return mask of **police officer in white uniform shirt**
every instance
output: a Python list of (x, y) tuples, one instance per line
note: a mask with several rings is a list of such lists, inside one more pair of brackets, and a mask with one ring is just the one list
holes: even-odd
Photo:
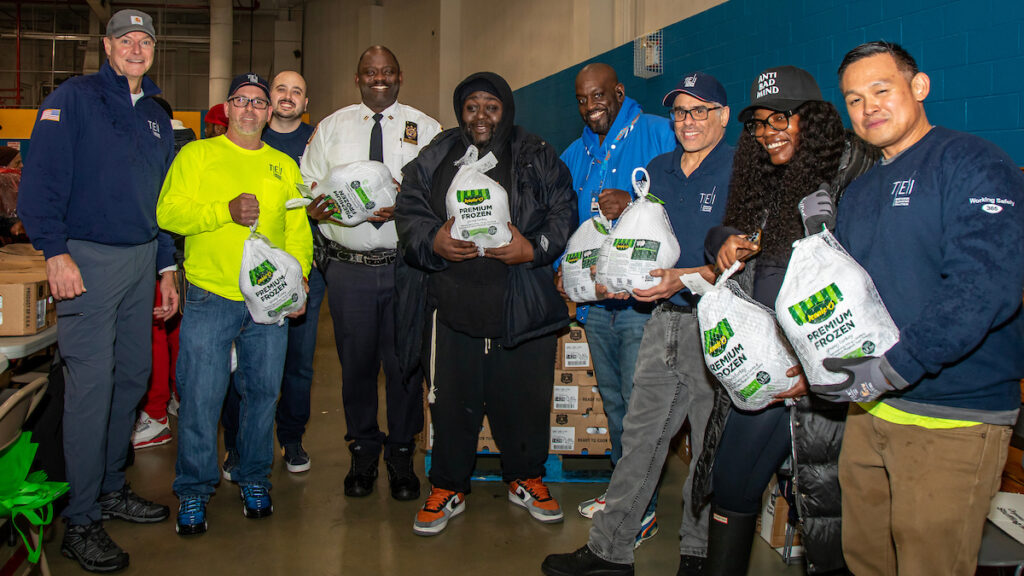
[[(315, 256), (327, 283), (328, 302), (334, 325), (336, 345), (342, 368), (342, 390), (347, 429), (345, 438), (352, 453), (351, 468), (344, 482), (346, 497), (364, 497), (372, 494), (382, 448), (389, 475), (391, 494), (396, 500), (412, 500), (420, 497), (419, 481), (413, 470), (414, 437), (423, 427), (422, 375), (403, 379), (395, 349), (393, 290), (397, 237), (391, 206), (379, 209), (369, 221), (350, 227), (331, 219), (337, 208), (321, 194), (307, 208), (311, 217), (319, 221)], [(402, 167), (440, 132), (440, 123), (415, 108), (396, 102), (403, 77), (396, 57), (387, 47), (373, 45), (361, 54), (355, 76), (362, 102), (338, 110), (320, 122), (301, 161), (301, 173), (308, 186), (326, 178), (332, 168), (356, 161), (375, 160), (384, 162), (400, 185)], [(378, 400), (377, 379), (382, 364), (386, 376), (387, 436), (377, 424)]]

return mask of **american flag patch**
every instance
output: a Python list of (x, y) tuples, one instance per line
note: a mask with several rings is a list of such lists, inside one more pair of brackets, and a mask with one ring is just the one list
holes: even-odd
[(41, 113), (40, 120), (49, 120), (59, 122), (60, 118), (61, 110), (59, 109), (46, 109)]

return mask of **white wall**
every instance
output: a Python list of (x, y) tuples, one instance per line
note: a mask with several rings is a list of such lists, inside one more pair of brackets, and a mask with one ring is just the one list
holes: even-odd
[(384, 44), (394, 51), (403, 69), (404, 81), (399, 98), (437, 118), (445, 127), (455, 124), (450, 95), (456, 84), (470, 73), (487, 70), (501, 74), (516, 89), (627, 42), (644, 33), (656, 30), (712, 7), (726, 0), (518, 0), (512, 3), (496, 0), (309, 0), (305, 5), (304, 40), (305, 75), (309, 86), (311, 119), (315, 122), (338, 108), (359, 101), (353, 76), (359, 54), (370, 44)]

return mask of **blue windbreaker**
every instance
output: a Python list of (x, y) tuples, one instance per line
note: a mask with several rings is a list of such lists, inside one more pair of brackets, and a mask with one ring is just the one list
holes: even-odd
[(142, 79), (143, 96), (133, 107), (127, 79), (117, 73), (105, 62), (98, 73), (69, 79), (43, 101), (31, 138), (31, 150), (25, 162), (19, 196), (18, 211), (33, 244), (47, 258), (67, 253), (67, 240), (73, 239), (120, 246), (140, 245), (158, 238), (157, 270), (173, 265), (173, 244), (167, 233), (160, 233), (156, 220), (156, 205), (162, 183), (174, 152), (174, 135), (166, 112), (149, 98), (161, 92), (147, 76)]

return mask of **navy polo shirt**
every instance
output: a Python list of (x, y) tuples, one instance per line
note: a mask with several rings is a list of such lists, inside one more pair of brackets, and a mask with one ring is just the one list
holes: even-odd
[[(680, 165), (684, 149), (679, 145), (672, 151), (658, 156), (651, 160), (647, 167), (651, 182), (650, 193), (662, 200), (680, 247), (680, 256), (674, 268), (698, 267), (706, 264), (704, 252), (704, 240), (708, 230), (721, 224), (724, 218), (732, 169), (734, 148), (723, 141), (719, 142), (691, 175), (687, 178)], [(671, 303), (683, 306), (693, 306), (697, 299), (685, 288), (670, 298)]]

